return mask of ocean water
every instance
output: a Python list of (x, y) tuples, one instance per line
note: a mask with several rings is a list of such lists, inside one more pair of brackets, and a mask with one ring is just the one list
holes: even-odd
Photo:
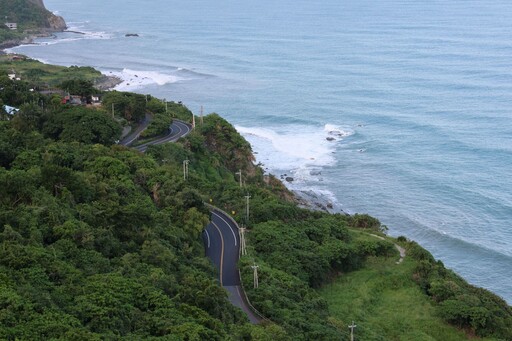
[[(327, 197), (336, 207), (350, 213), (364, 212), (378, 217), (394, 236), (403, 235), (417, 241), (470, 282), (491, 290), (512, 304), (512, 2), (505, 0), (414, 0), (350, 1), (258, 0), (213, 2), (204, 0), (99, 1), (45, 0), (46, 6), (66, 19), (71, 30), (86, 34), (64, 33), (13, 50), (47, 62), (65, 65), (89, 65), (125, 79), (118, 89), (152, 94), (171, 100), (182, 101), (198, 115), (201, 105), (207, 112), (217, 112), (229, 120), (252, 144), (258, 159), (270, 173), (295, 177), (289, 187), (315, 191)], [(140, 37), (126, 37), (125, 33), (137, 33)]]

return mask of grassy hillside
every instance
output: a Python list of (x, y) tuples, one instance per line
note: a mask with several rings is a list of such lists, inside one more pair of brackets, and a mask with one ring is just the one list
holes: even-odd
[(13, 60), (12, 56), (6, 55), (0, 55), (0, 74), (15, 72), (17, 76), (34, 88), (56, 87), (58, 85), (70, 80), (80, 80), (89, 81), (96, 84), (104, 80), (105, 76), (100, 72), (90, 67), (79, 67), (75, 66), (67, 67), (45, 64), (29, 58), (25, 58)]
[(467, 340), (468, 336), (463, 332), (452, 327), (439, 316), (433, 302), (423, 294), (418, 286), (413, 280), (413, 275), (416, 262), (407, 256), (402, 264), (396, 265), (397, 257), (384, 258), (372, 257), (367, 262), (364, 268), (340, 276), (320, 290), (320, 294), (328, 303), (332, 321), (342, 328), (347, 328), (354, 320), (356, 325), (355, 334), (358, 340), (400, 340), (404, 341), (439, 340)]

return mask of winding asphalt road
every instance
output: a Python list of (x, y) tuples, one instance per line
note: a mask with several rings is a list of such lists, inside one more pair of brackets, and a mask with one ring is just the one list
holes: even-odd
[[(212, 207), (211, 209), (211, 221), (204, 230), (203, 237), (207, 256), (219, 270), (219, 276), (220, 284), (228, 291), (229, 297), (229, 301), (234, 305), (242, 309), (247, 315), (251, 323), (256, 324), (261, 323), (263, 319), (256, 315), (251, 309), (240, 283), (240, 277), (237, 265), (240, 253), (239, 227), (235, 221), (225, 213)], [(191, 125), (179, 120), (173, 120), (167, 135), (137, 146), (134, 148), (144, 153), (149, 146), (169, 142), (175, 142), (181, 137), (186, 136), (192, 129)], [(128, 146), (137, 140), (142, 131), (147, 128), (151, 118), (146, 116), (145, 120), (135, 131), (124, 138), (119, 144)]]
[(219, 278), (220, 284), (229, 292), (229, 299), (232, 304), (242, 309), (247, 315), (251, 323), (258, 324), (263, 320), (253, 312), (250, 308), (240, 283), (240, 277), (237, 265), (239, 259), (240, 243), (238, 226), (234, 220), (226, 214), (216, 209), (211, 209), (211, 221), (204, 231), (203, 236), (206, 252), (206, 256), (210, 258), (219, 271)]
[[(171, 125), (170, 125), (168, 134), (162, 137), (156, 139), (134, 147), (136, 149), (144, 153), (150, 145), (162, 144), (168, 142), (175, 142), (181, 137), (185, 136), (191, 131), (192, 127), (191, 125), (182, 121), (174, 119)], [(120, 144), (127, 146), (131, 145), (135, 141), (136, 141), (142, 131), (146, 128), (149, 123), (146, 119), (142, 125), (145, 128), (141, 129), (140, 127), (136, 130), (135, 137), (131, 134), (121, 141)]]

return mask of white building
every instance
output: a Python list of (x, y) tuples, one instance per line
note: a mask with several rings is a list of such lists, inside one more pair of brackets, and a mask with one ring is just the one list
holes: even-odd
[(6, 105), (4, 105), (4, 110), (8, 113), (6, 114), (13, 115), (19, 111), (19, 109)]
[(6, 22), (5, 25), (6, 26), (10, 29), (13, 30), (17, 30), (17, 23), (12, 23)]

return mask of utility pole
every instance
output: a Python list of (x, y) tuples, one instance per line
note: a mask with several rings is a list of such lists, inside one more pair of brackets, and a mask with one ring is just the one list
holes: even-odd
[(249, 195), (247, 195), (245, 196), (246, 200), (246, 224), (249, 225), (249, 199), (252, 197)]
[(241, 188), (242, 186), (242, 173), (241, 168), (239, 171), (235, 173), (235, 175), (239, 175), (239, 182)]
[(114, 118), (114, 103), (112, 103), (112, 118)]
[(200, 117), (200, 124), (203, 125), (203, 107), (201, 104)]
[(196, 128), (195, 127), (195, 116), (196, 115), (192, 114), (192, 129)]
[(351, 330), (351, 341), (354, 341), (354, 328), (355, 328), (358, 326), (354, 324), (354, 321), (352, 321), (352, 324), (348, 326)]
[(254, 288), (258, 288), (259, 286), (259, 282), (257, 269), (260, 267), (258, 266), (254, 263), (254, 265), (250, 267), (253, 269), (253, 274)]
[(242, 228), (239, 228), (239, 235), (240, 239), (241, 253), (242, 255), (246, 255), (247, 253), (246, 248), (245, 235), (245, 231), (248, 230), (244, 227), (240, 227)]
[(165, 102), (165, 109), (167, 115), (168, 112), (168, 103), (164, 98)]
[(183, 161), (183, 171), (184, 179), (185, 181), (188, 177), (189, 169), (189, 161), (188, 159)]

